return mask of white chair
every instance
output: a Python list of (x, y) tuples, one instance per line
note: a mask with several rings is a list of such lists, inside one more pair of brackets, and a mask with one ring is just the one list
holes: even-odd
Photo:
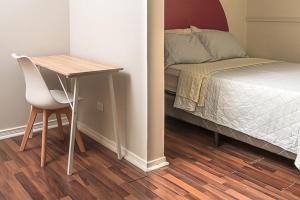
[[(31, 105), (31, 110), (28, 122), (22, 142), (20, 147), (20, 151), (24, 151), (26, 145), (34, 123), (36, 117), (38, 113), (42, 113), (43, 117), (42, 139), (41, 152), (41, 167), (45, 167), (46, 157), (46, 144), (48, 124), (48, 119), (50, 115), (55, 113), (57, 119), (58, 127), (62, 140), (64, 137), (63, 129), (62, 127), (61, 114), (66, 114), (66, 115), (70, 124), (71, 122), (72, 111), (70, 107), (69, 101), (64, 92), (59, 90), (49, 90), (39, 70), (29, 57), (25, 56), (17, 56), (16, 54), (12, 54), (12, 57), (18, 61), (19, 65), (22, 69), (25, 78), (26, 90), (26, 99)], [(80, 133), (77, 129), (76, 134), (76, 141), (81, 152), (85, 152), (85, 146)], [(72, 100), (72, 95), (68, 94), (70, 100)]]

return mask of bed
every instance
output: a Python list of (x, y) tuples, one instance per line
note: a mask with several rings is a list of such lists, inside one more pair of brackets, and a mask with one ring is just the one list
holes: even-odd
[[(200, 126), (219, 134), (224, 135), (280, 155), (295, 160), (295, 165), (299, 168), (300, 143), (299, 137), (300, 125), (300, 64), (257, 58), (236, 58), (207, 63), (195, 64), (179, 64), (168, 66), (165, 71), (165, 89), (166, 115)], [(166, 0), (166, 29), (186, 28), (192, 24), (206, 28), (211, 28), (228, 31), (228, 27), (225, 15), (219, 1), (209, 0), (209, 6), (204, 8), (202, 5), (206, 5), (207, 1), (201, 0), (191, 0), (183, 1)], [(208, 20), (207, 13), (214, 13), (214, 18)], [(196, 93), (199, 100), (194, 100), (191, 96)], [(196, 89), (191, 90), (191, 87)]]

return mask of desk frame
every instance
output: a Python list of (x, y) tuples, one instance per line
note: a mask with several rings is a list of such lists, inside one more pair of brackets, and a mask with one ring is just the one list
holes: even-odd
[[(116, 141), (116, 146), (118, 159), (121, 160), (123, 156), (122, 155), (121, 143), (118, 126), (118, 118), (116, 104), (114, 86), (112, 74), (121, 70), (122, 68), (103, 65), (102, 64), (86, 60), (79, 58), (66, 55), (59, 55), (55, 56), (33, 57), (32, 60), (35, 65), (42, 67), (54, 72), (59, 76), (59, 73), (67, 78), (71, 78), (74, 80), (73, 93), (73, 105), (71, 106), (72, 112), (72, 116), (70, 132), (70, 139), (69, 146), (68, 159), (67, 174), (72, 175), (73, 171), (74, 151), (75, 137), (77, 125), (78, 117), (78, 104), (79, 84), (79, 80), (81, 76), (88, 76), (89, 74), (93, 74), (100, 73), (107, 74), (108, 78), (109, 91), (110, 95), (112, 116), (114, 137)], [(60, 83), (63, 88), (65, 87), (60, 79)], [(65, 69), (64, 66), (69, 66)]]
[[(77, 125), (78, 115), (78, 104), (79, 84), (79, 79), (80, 78), (76, 77), (74, 78), (73, 97), (72, 120), (72, 122), (70, 132), (70, 140), (69, 149), (68, 162), (67, 173), (68, 175), (72, 175), (73, 171), (74, 149), (75, 141), (75, 137)], [(119, 134), (118, 125), (118, 119), (117, 110), (116, 106), (115, 93), (112, 75), (110, 72), (108, 75), (109, 92), (110, 92), (111, 107), (113, 124), (113, 128), (114, 136), (116, 141), (117, 153), (118, 159), (121, 160), (122, 158), (121, 142)]]

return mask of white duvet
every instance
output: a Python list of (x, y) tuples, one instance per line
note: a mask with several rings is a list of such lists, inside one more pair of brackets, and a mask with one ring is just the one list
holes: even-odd
[(300, 169), (300, 142), (299, 138), (300, 124), (300, 64), (280, 62), (275, 63), (259, 64), (235, 69), (231, 69), (218, 72), (210, 77), (208, 81), (208, 86), (204, 106), (200, 107), (194, 102), (179, 96), (176, 97), (174, 106), (178, 108), (183, 109), (203, 118), (244, 133), (256, 138), (266, 141), (298, 155), (295, 164)]

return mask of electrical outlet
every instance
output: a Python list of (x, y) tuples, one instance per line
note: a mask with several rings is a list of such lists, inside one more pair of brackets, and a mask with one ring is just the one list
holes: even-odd
[(104, 106), (102, 102), (98, 101), (96, 107), (98, 111), (103, 112), (104, 112)]

